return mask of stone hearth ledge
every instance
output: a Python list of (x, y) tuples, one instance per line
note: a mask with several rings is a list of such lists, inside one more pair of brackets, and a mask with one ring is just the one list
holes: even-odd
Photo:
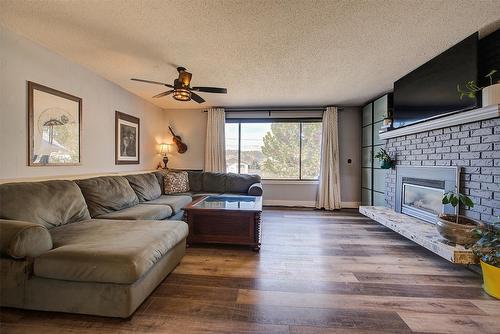
[(362, 214), (391, 229), (401, 235), (411, 240), (438, 255), (453, 263), (460, 264), (474, 264), (478, 263), (477, 257), (469, 250), (460, 245), (452, 246), (444, 243), (441, 236), (433, 225), (407, 215), (398, 213), (389, 208), (372, 206), (360, 206), (358, 211)]

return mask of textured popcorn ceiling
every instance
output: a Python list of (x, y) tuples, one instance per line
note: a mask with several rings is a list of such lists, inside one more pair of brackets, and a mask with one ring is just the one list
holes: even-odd
[(208, 101), (202, 106), (283, 106), (358, 105), (391, 89), (394, 81), (474, 32), (483, 29), (491, 29), (500, 18), (500, 1), (401, 1), (289, 1), (150, 1), (116, 0), (42, 1), (0, 0), (0, 21), (2, 25), (92, 70), (132, 92), (164, 108), (191, 108), (199, 106), (194, 102), (177, 102), (170, 97), (158, 99), (150, 97), (162, 91), (162, 87), (129, 81), (131, 77), (171, 82), (177, 74), (174, 65), (183, 65), (193, 73), (192, 85), (228, 87), (228, 95), (200, 94)]

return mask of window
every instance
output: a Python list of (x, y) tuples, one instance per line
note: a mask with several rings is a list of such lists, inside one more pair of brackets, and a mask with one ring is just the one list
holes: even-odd
[(227, 120), (225, 129), (226, 141), (226, 166), (228, 172), (247, 174), (258, 174), (264, 179), (305, 180), (317, 180), (319, 176), (320, 166), (321, 135), (322, 125), (319, 120), (302, 120), (258, 121), (260, 120)]

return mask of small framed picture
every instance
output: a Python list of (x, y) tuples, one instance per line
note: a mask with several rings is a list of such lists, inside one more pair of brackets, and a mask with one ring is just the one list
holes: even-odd
[(81, 162), (81, 146), (82, 102), (81, 98), (66, 93), (32, 82), (28, 82), (28, 166), (46, 166), (79, 165)]
[(115, 164), (140, 164), (140, 122), (139, 118), (117, 111), (115, 113)]

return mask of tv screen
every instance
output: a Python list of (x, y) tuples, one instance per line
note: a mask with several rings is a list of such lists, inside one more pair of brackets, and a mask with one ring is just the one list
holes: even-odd
[(447, 114), (477, 108), (478, 104), (477, 97), (473, 98), (466, 96), (460, 98), (460, 94), (457, 90), (457, 84), (461, 89), (465, 89), (465, 83), (472, 80), (477, 82), (478, 72), (478, 34), (475, 33), (405, 76), (394, 83), (394, 98), (393, 127), (398, 128)]

